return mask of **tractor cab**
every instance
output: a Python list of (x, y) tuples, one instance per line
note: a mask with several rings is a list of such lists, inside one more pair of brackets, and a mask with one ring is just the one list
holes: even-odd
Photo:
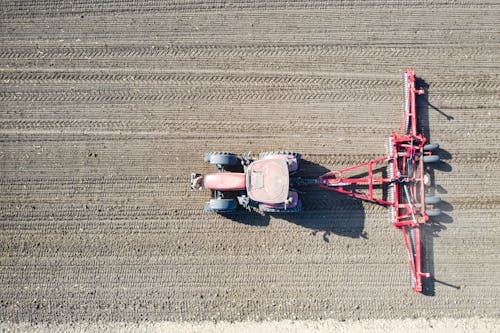
[(289, 192), (289, 171), (287, 162), (283, 159), (275, 159), (264, 159), (256, 161), (250, 164), (246, 171), (246, 182), (248, 195), (252, 200), (272, 204), (284, 203), (288, 198)]

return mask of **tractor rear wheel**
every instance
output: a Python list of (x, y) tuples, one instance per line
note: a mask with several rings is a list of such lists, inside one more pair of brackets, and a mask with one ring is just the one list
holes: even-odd
[(262, 204), (259, 205), (259, 210), (266, 213), (296, 213), (301, 211), (302, 209), (302, 202), (299, 200), (297, 204), (294, 208), (285, 209), (273, 208), (268, 207)]
[(238, 205), (237, 206), (237, 201), (234, 199), (211, 199), (210, 201), (205, 203), (205, 211), (212, 212), (232, 212), (236, 210)]
[(204, 154), (204, 161), (212, 164), (219, 165), (236, 165), (238, 164), (238, 160), (237, 156), (233, 153), (227, 152), (209, 152)]
[(298, 160), (300, 160), (301, 156), (301, 154), (297, 152), (285, 151), (271, 151), (267, 152), (263, 152), (259, 154), (259, 159), (263, 159), (265, 157), (273, 155), (291, 155)]

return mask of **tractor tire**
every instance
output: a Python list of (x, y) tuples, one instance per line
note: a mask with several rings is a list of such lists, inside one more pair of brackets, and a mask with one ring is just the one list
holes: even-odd
[(204, 154), (204, 161), (210, 163), (210, 164), (221, 165), (229, 165), (229, 166), (238, 164), (238, 160), (237, 156), (233, 153), (227, 152), (210, 152)]
[(438, 155), (425, 155), (423, 158), (423, 162), (426, 163), (436, 163), (440, 161), (440, 159)]
[(301, 154), (297, 152), (283, 151), (271, 151), (267, 152), (263, 152), (259, 154), (259, 159), (263, 159), (265, 157), (273, 155), (291, 155), (298, 160), (300, 160), (301, 156)]
[(297, 213), (301, 211), (302, 209), (302, 202), (299, 200), (297, 204), (294, 208), (288, 209), (282, 209), (270, 208), (265, 206), (261, 204), (259, 206), (259, 210), (266, 213)]
[(426, 214), (430, 217), (435, 217), (441, 215), (441, 210), (437, 208), (433, 208), (435, 209), (430, 209), (426, 210)]
[(232, 212), (236, 210), (238, 206), (237, 201), (233, 199), (212, 199), (208, 202), (206, 202), (205, 207), (205, 211), (212, 212)]
[(434, 205), (439, 203), (440, 201), (441, 203), (441, 198), (437, 196), (426, 196), (424, 199), (425, 204), (430, 204)]
[(433, 151), (439, 148), (439, 144), (435, 143), (428, 143), (424, 145), (423, 149), (427, 151)]

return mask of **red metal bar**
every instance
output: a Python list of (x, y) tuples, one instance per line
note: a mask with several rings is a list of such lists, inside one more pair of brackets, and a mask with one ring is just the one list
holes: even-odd
[(421, 205), (420, 209), (420, 213), (423, 217), (424, 224), (429, 218), (425, 211), (425, 199), (424, 178), (424, 172), (423, 157), (419, 162), (419, 173), (420, 171), (419, 179), (419, 183), (418, 185), (420, 190), (419, 197)]
[(411, 132), (412, 136), (417, 134), (416, 123), (416, 115), (415, 96), (414, 75), (413, 70), (407, 70), (407, 74), (409, 78), (409, 87), (408, 92), (410, 100), (410, 110), (411, 128)]
[(373, 167), (372, 169), (373, 164), (371, 163), (369, 163), (368, 166), (368, 170), (369, 178), (368, 176), (369, 194), (369, 200), (372, 200), (373, 198)]
[(408, 255), (410, 268), (410, 273), (412, 277), (415, 281), (415, 285), (411, 287), (414, 291), (419, 292), (421, 291), (421, 287), (420, 290), (415, 290), (415, 288), (418, 283), (417, 281), (418, 281), (415, 261), (414, 254), (411, 249), (412, 245), (408, 239), (407, 231), (406, 227), (402, 227), (401, 230), (402, 231), (405, 245), (406, 246)]
[(422, 284), (421, 279), (422, 275), (421, 268), (421, 248), (420, 231), (419, 227), (415, 227), (414, 229), (415, 255), (415, 259), (416, 283), (414, 289), (414, 291), (419, 292), (423, 291), (422, 290)]
[[(374, 185), (379, 185), (393, 181), (388, 178), (373, 178), (373, 164), (381, 163), (387, 160), (387, 155), (376, 159), (340, 170), (329, 172), (319, 177), (318, 182), (319, 186), (323, 188), (362, 199), (386, 205), (390, 205), (393, 203), (381, 198), (374, 198), (373, 193), (373, 189)], [(344, 173), (353, 170), (362, 168), (367, 167), (368, 174), (367, 177), (357, 178), (350, 177), (346, 178), (342, 177)], [(343, 188), (345, 186), (350, 186), (353, 185), (368, 185), (368, 194), (359, 193), (352, 190), (350, 191)]]
[[(369, 183), (376, 184), (374, 185), (379, 184), (386, 183), (392, 181), (388, 178), (372, 178), (369, 177), (365, 178), (341, 178), (340, 182), (346, 184), (371, 184)], [(323, 179), (323, 183), (325, 184), (329, 184), (333, 186), (339, 183), (338, 178), (334, 179), (330, 178), (328, 179)]]

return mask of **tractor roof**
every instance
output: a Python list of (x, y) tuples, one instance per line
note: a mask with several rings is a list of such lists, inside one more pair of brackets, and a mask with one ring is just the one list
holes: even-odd
[(247, 190), (249, 197), (253, 200), (264, 203), (281, 203), (287, 200), (289, 188), (289, 173), (286, 161), (282, 159), (267, 159), (254, 162), (247, 168)]

